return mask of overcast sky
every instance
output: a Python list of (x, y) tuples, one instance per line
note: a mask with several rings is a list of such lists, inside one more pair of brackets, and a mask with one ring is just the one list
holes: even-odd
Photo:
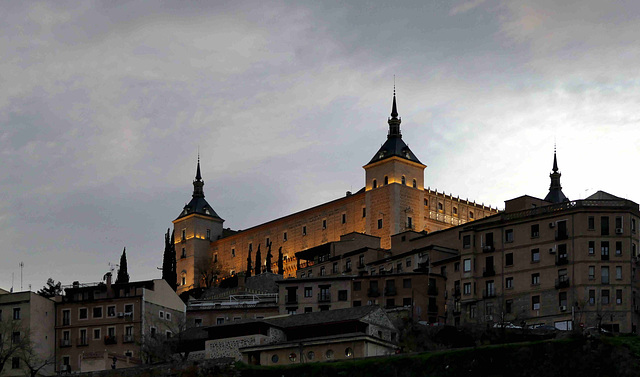
[(24, 262), (23, 288), (40, 289), (49, 276), (64, 283), (99, 281), (126, 246), (132, 281), (160, 277), (165, 231), (190, 199), (199, 146), (207, 200), (232, 230), (245, 228), (343, 196), (347, 190), (358, 191), (364, 184), (364, 166), (385, 140), (395, 74), (404, 140), (425, 165), (425, 186), (502, 209), (504, 200), (525, 194), (543, 198), (547, 194), (555, 140), (564, 193), (571, 199), (581, 199), (600, 189), (640, 203), (638, 170), (640, 129), (640, 1), (472, 0), (395, 2), (383, 1), (155, 1), (49, 2), (0, 1), (0, 288), (20, 287), (20, 261)]

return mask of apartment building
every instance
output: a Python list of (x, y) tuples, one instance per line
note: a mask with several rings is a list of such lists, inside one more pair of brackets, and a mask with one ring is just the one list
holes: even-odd
[[(2, 348), (3, 355), (9, 357), (0, 371), (1, 376), (19, 376), (30, 375), (30, 369), (39, 370), (40, 375), (54, 375), (55, 345), (54, 323), (55, 319), (55, 305), (52, 300), (28, 291), (12, 293), (0, 289), (0, 345), (5, 344)], [(10, 352), (11, 348), (16, 350)]]
[(75, 283), (65, 289), (60, 301), (56, 305), (56, 320), (55, 324), (57, 371), (93, 371), (111, 369), (113, 363), (117, 369), (141, 364), (150, 345), (157, 338), (170, 338), (173, 333), (183, 330), (185, 310), (185, 305), (167, 283), (161, 279), (126, 283), (112, 284), (110, 272), (105, 277), (106, 282), (86, 284)]

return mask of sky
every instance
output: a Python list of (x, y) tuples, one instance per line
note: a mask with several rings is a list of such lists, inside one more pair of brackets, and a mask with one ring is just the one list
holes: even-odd
[(640, 159), (640, 1), (567, 0), (337, 1), (134, 1), (30, 2), (0, 0), (0, 288), (38, 290), (50, 277), (65, 284), (100, 281), (126, 247), (131, 280), (160, 278), (165, 232), (190, 198), (199, 149), (206, 199), (231, 229), (243, 229), (337, 198), (364, 187), (364, 166), (385, 140), (395, 79), (403, 138), (426, 167), (425, 186), (502, 209), (506, 200), (525, 194), (545, 197), (556, 143), (564, 193), (572, 200), (581, 199), (599, 190), (640, 202), (638, 170), (635, 165)]

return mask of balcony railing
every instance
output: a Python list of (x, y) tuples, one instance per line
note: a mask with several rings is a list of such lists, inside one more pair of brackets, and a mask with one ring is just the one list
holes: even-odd
[(451, 293), (453, 297), (459, 297), (461, 295), (461, 291), (460, 288), (452, 288)]
[(117, 344), (117, 340), (116, 336), (112, 336), (108, 335), (104, 337), (104, 344), (107, 345), (113, 344)]
[(483, 289), (483, 298), (491, 298), (496, 297), (496, 290), (495, 288), (491, 288), (489, 289)]
[(298, 294), (292, 295), (287, 294), (286, 296), (285, 294), (285, 304), (293, 304), (298, 303)]
[(70, 347), (72, 344), (71, 339), (61, 339), (60, 342), (60, 347)]
[(397, 293), (396, 287), (394, 286), (388, 286), (386, 287), (385, 288), (385, 293), (384, 291), (385, 296), (395, 296)]
[(347, 273), (351, 272), (352, 270), (352, 268), (350, 267), (345, 267), (344, 272)]
[(564, 275), (565, 276), (561, 276), (555, 280), (555, 288), (557, 289), (566, 288), (570, 286), (570, 281), (568, 276)]
[(318, 293), (318, 302), (331, 302), (331, 295), (328, 291), (327, 293)]
[(357, 265), (357, 268), (360, 269), (365, 268), (366, 265), (364, 263), (360, 263), (360, 261)]
[(378, 297), (380, 296), (380, 292), (378, 288), (369, 288), (367, 291), (367, 296), (370, 297)]
[(495, 247), (491, 244), (489, 245), (483, 245), (482, 247), (482, 251), (485, 253), (491, 252), (495, 251)]
[(83, 346), (88, 346), (88, 340), (85, 336), (85, 338), (83, 338), (82, 337), (78, 339), (77, 344), (78, 347)]
[(132, 343), (136, 340), (135, 339), (134, 335), (130, 334), (128, 334), (123, 335), (123, 343)]
[(565, 255), (561, 256), (558, 256), (556, 260), (556, 264), (557, 266), (564, 265), (568, 264), (568, 257)]
[(489, 266), (484, 268), (483, 269), (483, 277), (488, 277), (493, 276), (496, 274), (494, 266)]
[(556, 230), (555, 235), (555, 240), (564, 240), (568, 239), (568, 233), (565, 231), (560, 231)]
[(428, 295), (435, 296), (439, 295), (438, 294), (438, 287), (436, 286), (429, 285), (427, 291)]

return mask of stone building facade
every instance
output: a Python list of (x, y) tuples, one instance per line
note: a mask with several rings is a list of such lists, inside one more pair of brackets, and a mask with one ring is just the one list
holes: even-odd
[(365, 187), (354, 193), (348, 192), (344, 197), (238, 232), (223, 228), (223, 221), (204, 198), (203, 182), (198, 163), (192, 200), (174, 221), (177, 261), (178, 293), (199, 287), (201, 283), (201, 270), (214, 261), (222, 266), (223, 276), (232, 275), (247, 269), (246, 259), (250, 249), (255, 254), (259, 246), (264, 260), (268, 243), (271, 244), (274, 264), (280, 249), (284, 256), (284, 277), (295, 277), (298, 264), (294, 256), (297, 252), (340, 239), (342, 235), (355, 232), (380, 237), (381, 248), (391, 248), (391, 236), (408, 230), (434, 232), (498, 213), (496, 209), (425, 188), (424, 165), (403, 141), (400, 126), (401, 120), (397, 113), (396, 99), (394, 94), (391, 116), (388, 120), (389, 130), (386, 141), (365, 166)]

